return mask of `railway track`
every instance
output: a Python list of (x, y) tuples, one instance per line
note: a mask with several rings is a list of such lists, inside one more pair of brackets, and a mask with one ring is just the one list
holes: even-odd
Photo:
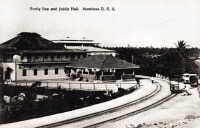
[[(95, 113), (84, 116), (79, 117), (74, 119), (67, 120), (60, 122), (55, 123), (42, 126), (38, 127), (39, 128), (47, 128), (56, 127), (72, 123), (80, 121), (97, 117), (100, 115), (106, 114), (109, 113), (113, 113), (120, 110), (125, 109), (130, 106), (143, 102), (148, 99), (154, 96), (160, 92), (162, 88), (162, 86), (158, 83), (156, 83), (156, 89), (151, 93), (141, 98), (120, 106), (112, 108), (113, 109), (108, 109), (104, 111), (102, 111)], [(117, 117), (99, 122), (98, 123), (87, 126), (85, 127), (88, 128), (93, 127), (97, 127), (105, 123), (110, 122), (114, 122), (120, 120), (121, 120), (130, 116), (132, 116), (145, 111), (155, 107), (161, 104), (175, 96), (176, 95), (170, 95), (162, 99), (157, 102), (143, 108), (139, 109), (135, 111), (132, 111), (130, 112)]]
[(94, 128), (99, 127), (99, 126), (109, 122), (115, 122), (129, 117), (143, 112), (153, 108), (157, 106), (162, 104), (163, 103), (167, 101), (175, 96), (175, 94), (171, 94), (171, 95), (155, 103), (153, 103), (153, 104), (140, 109), (129, 113), (127, 114), (125, 114), (121, 116), (114, 118), (104, 121), (94, 124), (84, 127), (82, 128)]

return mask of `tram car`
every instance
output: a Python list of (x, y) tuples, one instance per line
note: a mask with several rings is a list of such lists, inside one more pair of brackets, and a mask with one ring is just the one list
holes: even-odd
[(180, 78), (171, 78), (168, 80), (170, 80), (169, 84), (170, 82), (170, 91), (173, 93), (177, 93), (181, 92), (184, 87), (183, 81), (182, 83)]
[(192, 88), (193, 87), (197, 87), (198, 85), (198, 75), (196, 74), (192, 74), (186, 73), (184, 74), (183, 74), (182, 78), (184, 83), (186, 84), (190, 84)]

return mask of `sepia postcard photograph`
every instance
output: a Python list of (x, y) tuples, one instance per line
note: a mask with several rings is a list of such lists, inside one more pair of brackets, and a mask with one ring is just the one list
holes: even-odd
[(200, 128), (200, 7), (200, 0), (0, 0), (0, 128), (117, 128)]

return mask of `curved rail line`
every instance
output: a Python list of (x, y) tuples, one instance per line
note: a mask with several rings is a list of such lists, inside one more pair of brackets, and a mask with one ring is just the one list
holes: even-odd
[(127, 114), (125, 114), (121, 116), (114, 118), (104, 121), (94, 124), (84, 127), (85, 128), (94, 128), (99, 127), (99, 126), (104, 124), (108, 122), (115, 122), (129, 117), (143, 112), (153, 108), (167, 101), (176, 96), (175, 94), (172, 94), (159, 101), (150, 105), (135, 111), (131, 112)]
[[(63, 120), (65, 121), (50, 124), (38, 127), (36, 128), (48, 128), (55, 127), (63, 125), (68, 124), (79, 121), (86, 119), (89, 119), (97, 116), (100, 115), (113, 112), (118, 111), (121, 109), (123, 109), (127, 107), (144, 101), (151, 97), (152, 97), (158, 93), (159, 93), (162, 87), (159, 83), (156, 83), (156, 87), (157, 86), (155, 90), (151, 93), (145, 96), (141, 97), (141, 98), (130, 102), (117, 107), (116, 107), (102, 111), (95, 113), (84, 116), (83, 116), (76, 118), (68, 120)], [(132, 112), (130, 113), (129, 113), (125, 115), (123, 115), (115, 119), (115, 118), (110, 120), (104, 121), (97, 124), (93, 124), (93, 125), (87, 127), (95, 127), (101, 124), (115, 120), (120, 119), (125, 118), (132, 115), (132, 113), (135, 113), (133, 112)]]
[[(143, 112), (151, 109), (162, 104), (167, 101), (176, 96), (178, 94), (172, 94), (168, 96), (167, 96), (164, 98), (152, 104), (142, 108), (135, 111), (133, 111), (129, 113), (123, 115), (110, 119), (100, 122), (87, 126), (83, 127), (84, 128), (95, 128), (100, 126), (106, 123), (111, 122), (115, 122), (129, 117)], [(164, 81), (166, 80), (161, 80)]]

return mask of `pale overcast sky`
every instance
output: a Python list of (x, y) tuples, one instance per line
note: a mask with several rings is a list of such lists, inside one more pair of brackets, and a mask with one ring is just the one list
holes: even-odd
[[(101, 43), (101, 46), (128, 46), (128, 44), (134, 47), (144, 47), (148, 46), (159, 47), (174, 47), (178, 40), (184, 40), (192, 47), (200, 47), (200, 0), (109, 0), (72, 0), (74, 1), (66, 0), (0, 0), (0, 44), (14, 37), (21, 32), (34, 32), (38, 33), (43, 37), (49, 39), (67, 39), (67, 35), (71, 39), (82, 39), (83, 37), (94, 40), (97, 42)], [(48, 8), (61, 7), (78, 7), (80, 11), (30, 11), (30, 7), (36, 7), (40, 8), (44, 7)], [(113, 7), (117, 10), (114, 11), (82, 11), (83, 6), (89, 8)]]

